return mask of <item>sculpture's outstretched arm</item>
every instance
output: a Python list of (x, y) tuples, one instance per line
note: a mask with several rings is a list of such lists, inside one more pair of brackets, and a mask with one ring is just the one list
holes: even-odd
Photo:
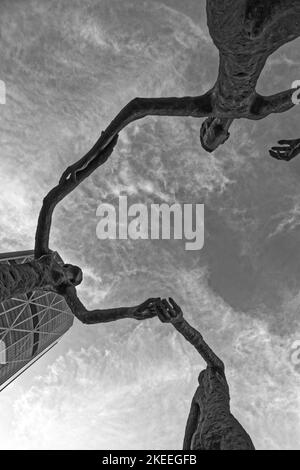
[(93, 173), (97, 168), (105, 163), (113, 151), (118, 139), (118, 135), (115, 135), (113, 139), (105, 149), (96, 153), (92, 162), (81, 172), (76, 181), (69, 179), (61, 182), (48, 193), (44, 199), (42, 207), (39, 214), (38, 222), (35, 237), (35, 258), (37, 259), (44, 255), (49, 254), (51, 250), (49, 248), (49, 239), (53, 212), (58, 203), (64, 199), (68, 195), (85, 179)]
[(225, 367), (223, 362), (212, 350), (204, 340), (201, 334), (190, 325), (183, 317), (183, 313), (181, 309), (171, 297), (168, 302), (165, 298), (160, 302), (156, 302), (155, 307), (157, 309), (157, 313), (161, 321), (172, 323), (177, 330), (196, 348), (208, 366), (220, 369), (224, 371)]
[(99, 139), (90, 151), (77, 162), (69, 167), (63, 174), (60, 181), (61, 182), (71, 178), (76, 180), (77, 176), (95, 157), (98, 153), (104, 150), (107, 145), (111, 142), (115, 135), (132, 122), (148, 116), (177, 116), (206, 117), (210, 115), (212, 111), (211, 92), (198, 97), (185, 97), (179, 98), (175, 97), (163, 98), (135, 98), (126, 105), (113, 120), (102, 134)]
[(39, 216), (35, 240), (35, 259), (50, 252), (49, 247), (49, 237), (53, 212), (57, 204), (69, 194), (86, 178), (109, 158), (117, 142), (118, 136), (118, 132), (131, 122), (148, 115), (190, 116), (199, 117), (210, 115), (212, 109), (211, 98), (211, 91), (204, 95), (197, 97), (171, 98), (137, 98), (133, 100), (125, 106), (102, 134), (94, 146), (89, 152), (73, 165), (67, 168), (62, 175), (58, 185), (50, 191), (44, 199), (43, 204)]
[(75, 317), (85, 324), (95, 324), (115, 321), (121, 319), (130, 318), (138, 320), (144, 320), (156, 316), (156, 312), (154, 306), (158, 299), (152, 298), (147, 300), (141, 304), (133, 307), (125, 307), (90, 311), (89, 312), (77, 296), (76, 288), (73, 286), (69, 286), (59, 292), (65, 299), (68, 305)]
[(250, 111), (252, 118), (257, 120), (262, 119), (266, 117), (271, 114), (278, 113), (283, 113), (289, 110), (295, 106), (295, 104), (292, 99), (294, 94), (297, 90), (297, 88), (293, 88), (280, 93), (269, 96), (264, 96), (257, 94), (254, 100)]

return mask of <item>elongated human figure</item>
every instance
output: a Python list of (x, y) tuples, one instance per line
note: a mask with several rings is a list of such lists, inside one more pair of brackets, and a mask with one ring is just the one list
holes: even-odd
[(169, 301), (164, 299), (158, 302), (152, 307), (157, 313), (161, 321), (171, 323), (196, 349), (205, 361), (207, 365), (206, 369), (201, 371), (198, 379), (199, 385), (193, 398), (189, 415), (186, 427), (183, 448), (185, 450), (255, 450), (254, 446), (250, 437), (242, 426), (230, 412), (230, 397), (228, 384), (226, 379), (224, 363), (217, 356), (206, 343), (200, 333), (192, 327), (189, 324), (183, 317), (182, 309), (170, 297)]
[[(291, 99), (297, 89), (289, 89), (271, 96), (262, 96), (256, 92), (256, 84), (269, 56), (282, 46), (300, 36), (300, 0), (207, 0), (207, 20), (210, 34), (219, 52), (219, 72), (215, 85), (203, 95), (194, 97), (136, 98), (129, 102), (112, 121), (89, 152), (77, 162), (66, 169), (62, 176), (61, 181), (71, 178), (75, 181), (78, 173), (84, 170), (87, 166), (112, 140), (122, 129), (132, 122), (150, 115), (161, 116), (189, 116), (197, 118), (207, 117), (201, 128), (200, 140), (204, 149), (211, 153), (228, 139), (230, 127), (234, 119), (243, 118), (254, 120), (262, 119), (273, 113), (282, 113), (292, 108), (295, 104)], [(273, 157), (289, 161), (298, 153), (299, 145), (298, 141), (285, 141), (283, 149), (276, 147), (270, 152)]]
[[(201, 144), (208, 151), (212, 151), (229, 137), (228, 130), (232, 122), (229, 118), (221, 118), (224, 111), (228, 113), (233, 112), (232, 118), (243, 117), (250, 119), (261, 119), (273, 113), (282, 113), (292, 108), (296, 104), (291, 100), (296, 89), (292, 89), (270, 96), (262, 96), (256, 92), (256, 84), (269, 56), (282, 46), (300, 36), (300, 0), (207, 0), (207, 9), (208, 25), (211, 36), (219, 52), (219, 72), (217, 81), (212, 91), (213, 99), (215, 104), (213, 116), (205, 121), (201, 130)], [(276, 159), (289, 161), (300, 153), (300, 138), (291, 140), (282, 140), (278, 142), (280, 146), (274, 147), (270, 150), (270, 155)]]

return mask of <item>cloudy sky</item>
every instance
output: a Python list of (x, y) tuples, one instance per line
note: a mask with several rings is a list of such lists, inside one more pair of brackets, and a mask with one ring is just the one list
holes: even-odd
[[(288, 164), (271, 159), (267, 151), (278, 139), (299, 137), (299, 108), (282, 115), (272, 116), (261, 122), (235, 121), (230, 141), (214, 154), (206, 154), (199, 145), (200, 120), (189, 118), (148, 118), (131, 125), (121, 134), (117, 147), (111, 159), (64, 201), (55, 213), (51, 245), (68, 262), (81, 265), (85, 280), (78, 290), (82, 299), (90, 308), (133, 305), (153, 296), (173, 296), (180, 303), (189, 321), (197, 327), (226, 364), (233, 412), (251, 435), (257, 448), (279, 449), (300, 448), (300, 371), (291, 362), (292, 343), (299, 339), (300, 271), (300, 159)], [(1, 252), (32, 249), (36, 222), (42, 198), (57, 181), (64, 169), (87, 151), (117, 112), (134, 97), (199, 95), (214, 84), (219, 58), (206, 29), (205, 0), (0, 0), (0, 79), (6, 82), (7, 100), (0, 112)], [(203, 360), (170, 326), (153, 319), (143, 323), (127, 320), (105, 325), (85, 326), (77, 322), (56, 347), (2, 393), (0, 399), (0, 447), (32, 449), (177, 449), (181, 447), (186, 419)], [(205, 204), (205, 246), (200, 252), (186, 252), (183, 241), (101, 241), (96, 237), (97, 207), (104, 202), (117, 205), (120, 194), (127, 195), (130, 203), (172, 202)], [(300, 44), (299, 40), (280, 49), (269, 59), (258, 85), (259, 93), (270, 94), (289, 88), (294, 80), (300, 80)]]

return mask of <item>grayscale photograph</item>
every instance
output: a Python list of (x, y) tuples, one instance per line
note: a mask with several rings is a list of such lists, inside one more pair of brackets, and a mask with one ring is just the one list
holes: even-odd
[(134, 468), (141, 464), (202, 465), (201, 450), (300, 450), (300, 137), (300, 0), (0, 0), (0, 249), (0, 451), (96, 451), (97, 464)]

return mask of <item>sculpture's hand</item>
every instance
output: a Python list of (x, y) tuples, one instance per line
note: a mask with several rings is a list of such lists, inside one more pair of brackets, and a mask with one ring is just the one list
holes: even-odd
[(75, 183), (77, 182), (77, 173), (78, 173), (87, 167), (88, 163), (88, 162), (84, 157), (80, 159), (80, 160), (73, 164), (68, 167), (67, 168), (63, 173), (59, 181), (59, 184), (63, 184), (66, 181), (70, 180)]
[(96, 148), (99, 147), (100, 139), (102, 139), (104, 135), (104, 132), (102, 132), (99, 140), (95, 146), (84, 156), (78, 161), (72, 165), (67, 168), (63, 173), (60, 179), (59, 184), (63, 184), (65, 181), (70, 180), (75, 183), (77, 182), (77, 174), (87, 168), (91, 162), (97, 158), (101, 157), (101, 161), (103, 158), (103, 164), (112, 153), (117, 143), (118, 139), (118, 134), (114, 136), (112, 140), (106, 145), (102, 148)]
[(181, 309), (172, 298), (169, 298), (169, 300), (165, 299), (163, 299), (159, 302), (156, 304), (157, 314), (160, 320), (164, 323), (170, 323), (175, 324), (179, 323), (183, 321), (183, 313)]
[(160, 298), (150, 298), (141, 304), (134, 307), (130, 307), (129, 310), (129, 317), (138, 320), (142, 320), (146, 319), (151, 318), (157, 315), (157, 304), (160, 300)]
[(281, 140), (277, 143), (281, 146), (274, 146), (269, 152), (271, 156), (272, 157), (278, 160), (290, 161), (291, 160), (297, 156), (300, 152), (300, 139), (295, 139), (291, 140)]

